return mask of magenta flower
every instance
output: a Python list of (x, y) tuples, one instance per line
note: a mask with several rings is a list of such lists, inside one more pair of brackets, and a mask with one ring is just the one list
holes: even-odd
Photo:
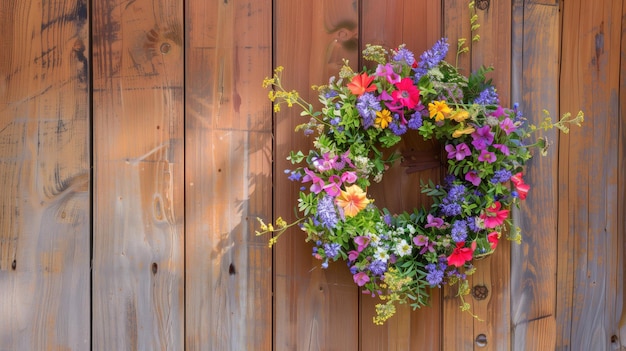
[(379, 64), (376, 70), (376, 71), (375, 75), (381, 77), (385, 77), (390, 84), (394, 84), (400, 82), (401, 80), (400, 76), (396, 73), (394, 72), (393, 67), (390, 63), (384, 64), (386, 65)]
[(499, 150), (505, 155), (508, 156), (510, 155), (510, 151), (506, 145), (502, 144), (494, 144), (493, 147)]
[(348, 259), (349, 261), (353, 261), (357, 259), (360, 253), (358, 251), (352, 250), (348, 252)]
[(508, 218), (510, 210), (506, 209), (501, 209), (501, 204), (499, 201), (495, 201), (492, 205), (485, 210), (486, 211), (479, 216), (484, 222), (485, 228), (494, 228), (504, 223), (504, 221)]
[(324, 181), (314, 173), (314, 172), (307, 168), (304, 168), (305, 175), (302, 179), (303, 184), (304, 183), (310, 181), (314, 182), (313, 183), (310, 188), (311, 192), (315, 193), (316, 194), (320, 193), (324, 188)]
[(500, 123), (500, 128), (508, 135), (516, 130), (516, 128), (517, 128), (512, 120), (508, 117), (501, 122)]
[(490, 114), (490, 115), (498, 118), (504, 115), (505, 111), (503, 107), (502, 106), (498, 106), (496, 110)]
[(335, 156), (331, 158), (329, 154), (330, 153), (325, 153), (322, 157), (322, 159), (315, 159), (313, 163), (320, 172), (321, 172), (333, 169), (336, 162), (338, 158), (339, 157)]
[(425, 228), (433, 227), (437, 228), (441, 228), (444, 224), (444, 223), (443, 219), (436, 217), (435, 218), (432, 214), (428, 214), (427, 217), (427, 223), (425, 226)]
[(455, 146), (451, 144), (446, 144), (445, 149), (448, 153), (448, 159), (451, 159), (456, 158), (457, 162), (463, 160), (466, 156), (470, 156), (471, 152), (469, 148), (465, 143), (462, 143)]
[(355, 182), (358, 178), (355, 172), (351, 171), (345, 171), (341, 176), (341, 181), (344, 182), (350, 183), (350, 184)]
[(484, 126), (476, 129), (471, 135), (473, 139), (472, 144), (476, 149), (481, 150), (485, 150), (488, 146), (492, 144), (494, 139), (494, 134), (492, 133), (489, 124)]
[(393, 103), (406, 107), (411, 109), (418, 105), (420, 96), (420, 92), (413, 82), (412, 78), (403, 78), (401, 81), (395, 84), (396, 90), (392, 92)]
[(418, 247), (422, 247), (421, 252), (420, 250), (420, 255), (423, 255), (426, 251), (435, 252), (434, 243), (434, 242), (429, 241), (429, 237), (422, 235), (417, 235), (417, 236), (413, 238), (413, 240), (414, 244)]
[(323, 190), (329, 195), (333, 197), (334, 197), (338, 196), (341, 192), (341, 181), (339, 177), (340, 176), (334, 175), (330, 177), (329, 176), (328, 183), (323, 186)]
[(361, 252), (368, 246), (370, 242), (370, 238), (366, 236), (358, 236), (354, 238), (354, 242), (357, 244), (357, 251), (360, 252)]
[(465, 180), (472, 183), (474, 186), (478, 186), (481, 182), (481, 179), (476, 171), (469, 171), (465, 176)]
[(366, 273), (362, 272), (359, 272), (355, 274), (354, 273), (353, 278), (355, 283), (359, 286), (364, 286), (368, 281), (369, 283), (370, 279), (368, 275)]
[(478, 160), (482, 162), (492, 163), (497, 160), (496, 159), (495, 153), (488, 151), (485, 149), (484, 148), (481, 152), (481, 153), (478, 158)]

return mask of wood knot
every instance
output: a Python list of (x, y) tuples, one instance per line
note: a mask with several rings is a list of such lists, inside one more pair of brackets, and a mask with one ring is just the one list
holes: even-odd
[(489, 292), (487, 287), (483, 285), (477, 285), (472, 288), (472, 296), (477, 300), (483, 300), (487, 298)]
[(484, 11), (488, 9), (490, 5), (490, 0), (477, 0), (475, 3), (477, 9)]
[(487, 338), (485, 334), (480, 334), (476, 336), (475, 341), (476, 346), (481, 347), (485, 347), (487, 344)]

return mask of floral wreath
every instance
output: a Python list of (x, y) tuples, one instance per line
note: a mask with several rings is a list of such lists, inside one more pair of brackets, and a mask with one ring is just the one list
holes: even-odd
[[(408, 303), (415, 309), (428, 304), (429, 288), (457, 284), (462, 310), (469, 311), (469, 304), (462, 299), (470, 291), (466, 277), (474, 272), (472, 260), (493, 253), (504, 234), (518, 243), (521, 239), (519, 230), (511, 221), (511, 209), (527, 197), (530, 187), (523, 179), (524, 164), (532, 157), (531, 148), (538, 147), (543, 155), (548, 143), (541, 137), (532, 144), (526, 143), (534, 131), (555, 127), (568, 133), (567, 123), (580, 124), (584, 118), (581, 111), (576, 117), (566, 114), (554, 124), (548, 113), (539, 128), (528, 124), (516, 105), (511, 108), (501, 107), (496, 89), (486, 77), (491, 68), (481, 68), (467, 77), (462, 75), (456, 67), (444, 61), (449, 45), (444, 37), (417, 59), (404, 45), (389, 51), (378, 45), (367, 45), (362, 56), (369, 64), (359, 73), (353, 72), (346, 60), (338, 79), (332, 77), (327, 85), (314, 87), (318, 92), (322, 108), (318, 112), (296, 92), (284, 89), (281, 79), (283, 68), (277, 66), (272, 77), (264, 79), (263, 86), (273, 88), (268, 94), (276, 113), (283, 104), (300, 106), (309, 120), (295, 129), (314, 136), (313, 148), (307, 152), (292, 151), (287, 159), (299, 168), (285, 171), (290, 180), (301, 183), (297, 207), (301, 215), (294, 223), (287, 223), (280, 217), (268, 225), (259, 219), (261, 229), (256, 235), (273, 233), (270, 246), (290, 227), (297, 225), (307, 234), (306, 241), (314, 243), (313, 254), (326, 269), (331, 261), (346, 261), (355, 283), (368, 293), (383, 300), (376, 307), (374, 323), (381, 324), (394, 314), (396, 303)], [(416, 130), (424, 140), (437, 140), (447, 155), (447, 174), (442, 184), (422, 183), (422, 191), (431, 199), (432, 206), (398, 214), (378, 208), (366, 192), (372, 181), (379, 182), (386, 171), (400, 155), (385, 156), (383, 151), (399, 143), (408, 130)]]

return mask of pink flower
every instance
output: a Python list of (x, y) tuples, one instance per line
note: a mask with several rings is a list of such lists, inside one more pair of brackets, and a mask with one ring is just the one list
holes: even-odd
[(487, 238), (491, 246), (492, 250), (495, 250), (497, 246), (499, 239), (500, 233), (496, 231), (492, 232), (487, 235)]
[(530, 186), (524, 182), (523, 177), (522, 179), (523, 174), (520, 172), (511, 177), (511, 181), (514, 185), (515, 186), (518, 193), (519, 197), (521, 200), (525, 200), (530, 189)]
[(302, 179), (303, 184), (304, 183), (312, 180), (312, 184), (310, 189), (313, 193), (317, 194), (321, 192), (324, 188), (324, 181), (314, 173), (314, 172), (307, 168), (304, 168), (305, 175)]
[(502, 144), (494, 144), (493, 147), (499, 150), (505, 155), (508, 156), (510, 155), (510, 151), (506, 145)]
[(400, 76), (396, 73), (394, 72), (393, 67), (390, 63), (384, 64), (386, 65), (379, 64), (376, 70), (376, 71), (375, 75), (381, 77), (385, 77), (390, 84), (394, 84), (400, 82), (401, 80)]
[(492, 163), (496, 161), (496, 157), (495, 153), (488, 151), (485, 149), (484, 148), (481, 152), (480, 156), (479, 154), (478, 160), (482, 162)]
[(508, 218), (510, 210), (506, 209), (501, 209), (501, 204), (499, 201), (495, 201), (492, 205), (485, 210), (486, 211), (479, 216), (484, 222), (485, 228), (494, 228), (500, 225)]
[(370, 279), (368, 275), (366, 273), (362, 272), (359, 272), (355, 274), (354, 273), (353, 278), (355, 283), (359, 286), (364, 286), (368, 281), (369, 283)]
[(361, 252), (368, 246), (370, 242), (370, 238), (366, 236), (358, 236), (354, 238), (354, 241), (357, 245), (357, 252)]
[(323, 190), (329, 195), (333, 197), (334, 197), (338, 196), (341, 192), (340, 185), (341, 187), (341, 182), (339, 176), (335, 175), (329, 177), (328, 182), (330, 183), (323, 185)]
[(444, 224), (444, 223), (443, 219), (436, 217), (435, 218), (432, 214), (428, 214), (427, 217), (427, 223), (425, 226), (425, 228), (433, 227), (437, 228), (441, 228)]
[(476, 242), (473, 242), (469, 248), (465, 247), (464, 248), (465, 242), (459, 242), (456, 246), (451, 255), (447, 257), (448, 265), (453, 266), (460, 267), (464, 265), (468, 261), (470, 261), (473, 257), (473, 253), (476, 247)]
[(478, 186), (481, 182), (481, 179), (476, 171), (471, 171), (467, 173), (466, 172), (465, 179), (469, 182), (471, 182), (474, 186)]
[(429, 238), (423, 235), (417, 235), (417, 236), (413, 238), (413, 240), (414, 244), (418, 247), (423, 247), (420, 251), (420, 255), (423, 255), (426, 251), (435, 252), (434, 243), (429, 241)]
[(348, 252), (348, 259), (349, 261), (353, 261), (357, 259), (360, 253), (358, 251), (352, 250)]
[(508, 135), (514, 131), (515, 131), (517, 127), (515, 125), (513, 121), (508, 117), (501, 122), (500, 123), (500, 128)]
[(400, 82), (395, 84), (396, 90), (392, 92), (393, 102), (411, 109), (415, 107), (419, 103), (420, 93), (417, 87), (413, 84), (413, 80), (410, 78), (403, 78)]
[(351, 171), (345, 171), (341, 176), (341, 180), (342, 182), (353, 183), (357, 180), (357, 176), (355, 172)]
[(471, 152), (469, 148), (466, 143), (462, 143), (455, 146), (451, 144), (446, 144), (445, 149), (448, 153), (448, 159), (456, 158), (457, 162), (463, 160), (466, 156), (470, 156)]

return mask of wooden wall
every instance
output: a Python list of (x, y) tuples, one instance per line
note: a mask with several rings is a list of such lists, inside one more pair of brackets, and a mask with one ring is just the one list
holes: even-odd
[[(394, 47), (404, 42), (418, 55), (443, 35), (454, 45), (458, 37), (470, 37), (467, 0), (416, 1), (412, 0), (132, 0), (5, 0), (0, 3), (0, 267), (0, 350), (581, 350), (626, 350), (625, 272), (626, 224), (626, 0), (549, 0), (477, 1), (481, 40), (458, 63), (467, 70), (494, 64), (494, 77), (503, 104), (517, 102), (531, 121), (540, 122), (544, 107), (556, 116), (561, 112), (585, 110), (585, 127), (564, 135), (550, 134), (550, 156), (534, 159), (529, 167), (530, 197), (515, 215), (524, 235), (522, 245), (503, 243), (496, 255), (477, 263), (479, 269), (471, 285), (488, 287), (487, 299), (470, 301), (484, 323), (460, 312), (452, 291), (435, 292), (432, 306), (414, 312), (404, 307), (381, 328), (371, 323), (375, 300), (358, 292), (347, 269), (338, 264), (323, 271), (298, 231), (284, 235), (272, 251), (264, 238), (255, 237), (256, 217), (290, 216), (297, 189), (284, 175), (288, 150), (309, 145), (292, 128), (301, 121), (295, 110), (273, 114), (261, 82), (278, 64), (285, 67), (285, 83), (315, 100), (309, 86), (326, 82), (346, 58), (358, 70), (360, 49), (368, 42)], [(436, 167), (408, 175), (398, 166), (374, 192), (378, 201), (397, 211), (423, 203), (417, 188), (420, 178), (440, 179), (442, 170)], [(439, 157), (438, 146), (412, 140), (400, 146), (402, 152)]]

